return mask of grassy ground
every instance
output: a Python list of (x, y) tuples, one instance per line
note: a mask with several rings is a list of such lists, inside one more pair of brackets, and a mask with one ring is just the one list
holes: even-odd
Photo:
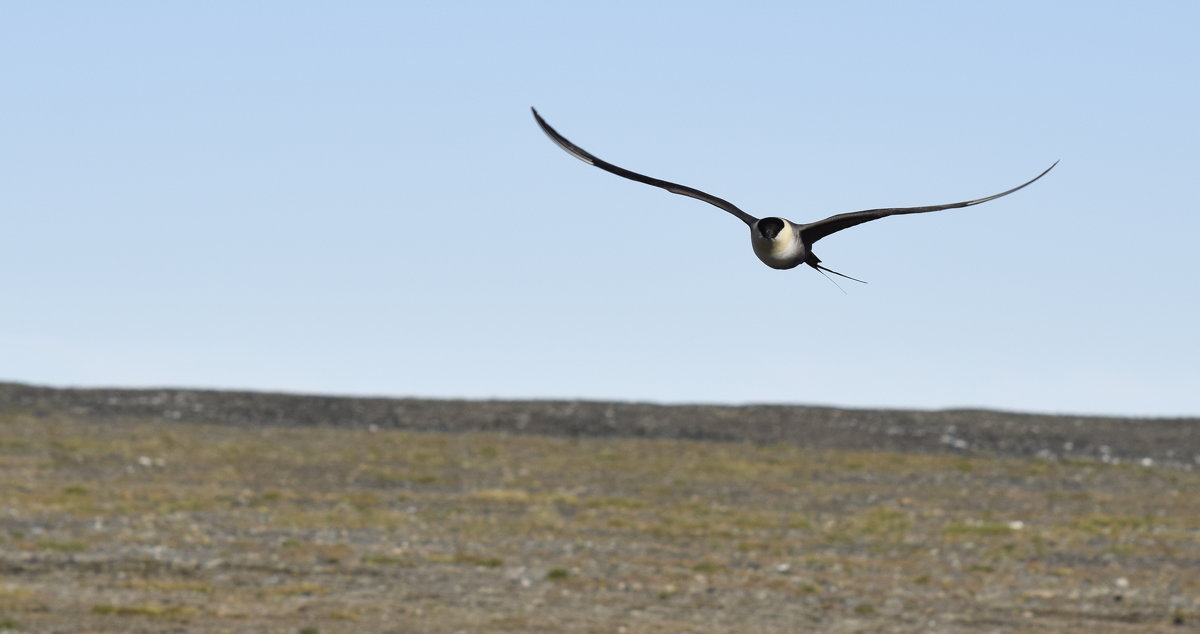
[(1033, 459), (806, 450), (789, 446), (644, 439), (570, 439), (497, 434), (237, 427), (138, 420), (91, 422), (68, 415), (0, 414), (0, 630), (24, 632), (799, 632), (1137, 632), (1190, 630), (1200, 623), (1200, 473), (1171, 468)]

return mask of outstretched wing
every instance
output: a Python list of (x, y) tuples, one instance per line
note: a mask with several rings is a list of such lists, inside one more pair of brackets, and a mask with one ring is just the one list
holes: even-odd
[(687, 186), (646, 176), (614, 165), (598, 158), (572, 143), (548, 125), (535, 108), (531, 108), (534, 117), (545, 134), (564, 150), (588, 164), (625, 178), (662, 188), (673, 193), (698, 199), (713, 205), (735, 216), (750, 226), (758, 220), (726, 200), (717, 197)]
[(839, 214), (801, 227), (801, 236), (806, 243), (811, 244), (833, 233), (870, 221), (893, 215), (921, 213), (972, 206), (993, 200), (1015, 192), (1033, 183), (1041, 178), (1058, 164), (1058, 160), (1036, 177), (1014, 188), (986, 197), (968, 201), (940, 205), (904, 208), (873, 209)]

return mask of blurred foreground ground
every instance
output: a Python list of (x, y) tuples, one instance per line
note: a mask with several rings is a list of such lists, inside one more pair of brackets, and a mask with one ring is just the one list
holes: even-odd
[[(524, 433), (395, 429), (360, 420), (288, 425), (263, 410), (264, 424), (221, 418), (205, 423), (203, 407), (185, 416), (126, 409), (97, 410), (51, 392), (11, 387), (8, 400), (0, 389), (0, 632), (806, 632), (1178, 632), (1200, 628), (1200, 476), (1190, 464), (1194, 422), (1148, 423), (1144, 429), (1171, 439), (1169, 448), (1139, 435), (1138, 422), (1125, 422), (1093, 439), (1087, 426), (1049, 418), (1021, 418), (1037, 430), (995, 424), (990, 443), (1029, 449), (1023, 452), (983, 451), (985, 435), (969, 423), (930, 423), (929, 447), (836, 448), (813, 442), (739, 442), (669, 438), (557, 437)], [(862, 412), (883, 422), (921, 430), (926, 421)], [(1069, 455), (1076, 446), (1097, 447), (1096, 457)], [(725, 407), (732, 422), (755, 411)], [(1027, 439), (1054, 440), (1039, 449)], [(1129, 445), (1137, 453), (1114, 460)]]

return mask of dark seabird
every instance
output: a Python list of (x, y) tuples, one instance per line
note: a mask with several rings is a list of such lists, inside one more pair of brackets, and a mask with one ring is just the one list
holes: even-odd
[(670, 192), (698, 199), (713, 205), (733, 215), (748, 225), (751, 231), (752, 248), (757, 257), (769, 267), (777, 269), (790, 269), (804, 263), (819, 271), (832, 273), (856, 281), (861, 281), (822, 266), (821, 261), (812, 251), (812, 245), (821, 239), (834, 233), (863, 223), (893, 215), (921, 213), (973, 206), (1011, 194), (1037, 181), (1057, 165), (1057, 161), (1036, 177), (1020, 185), (994, 195), (968, 201), (919, 207), (870, 209), (839, 214), (808, 224), (795, 223), (780, 217), (756, 218), (727, 201), (694, 188), (646, 176), (617, 166), (598, 158), (569, 141), (547, 124), (535, 109), (531, 108), (538, 125), (558, 146), (586, 163), (625, 178), (662, 188)]

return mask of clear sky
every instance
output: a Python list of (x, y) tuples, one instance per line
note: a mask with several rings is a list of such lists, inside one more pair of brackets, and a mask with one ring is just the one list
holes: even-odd
[[(664, 402), (761, 402), (917, 408), (984, 407), (1026, 411), (1134, 415), (1200, 415), (1200, 215), (1196, 193), (1200, 170), (1200, 3), (1188, 2), (689, 2), (203, 2), (9, 2), (0, 14), (0, 380), (64, 386), (170, 386), (394, 396), (625, 399)], [(753, 256), (744, 224), (712, 206), (601, 172), (559, 151), (534, 125), (531, 104), (568, 138), (617, 165), (707, 190), (758, 216), (780, 215), (802, 222), (856, 209), (952, 202), (1004, 191), (1062, 160), (1046, 178), (1015, 195), (974, 208), (880, 220), (825, 238), (815, 249), (829, 267), (870, 282), (841, 281), (845, 294), (813, 270), (771, 271)]]

